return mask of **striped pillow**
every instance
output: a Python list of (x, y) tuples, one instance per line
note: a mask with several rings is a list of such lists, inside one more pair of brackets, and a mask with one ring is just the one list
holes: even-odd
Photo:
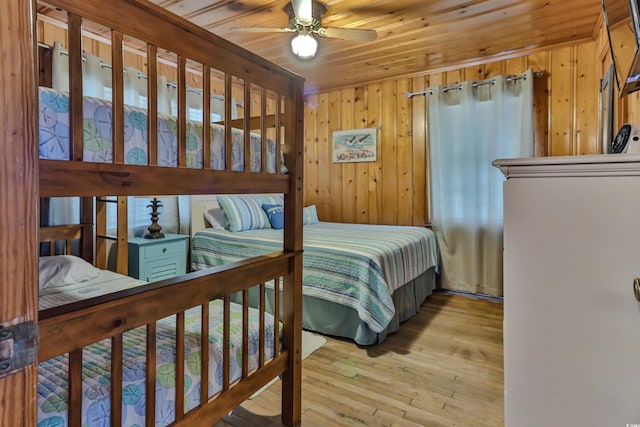
[(309, 205), (311, 206), (304, 207), (303, 210), (303, 225), (310, 224), (315, 224), (320, 222), (317, 213), (316, 206), (314, 205)]
[(269, 220), (265, 212), (262, 208), (262, 203), (273, 204), (280, 204), (284, 201), (281, 196), (260, 195), (252, 196), (245, 196), (232, 195), (228, 196), (217, 196), (218, 203), (224, 211), (228, 222), (230, 231), (235, 232), (256, 229), (271, 228)]

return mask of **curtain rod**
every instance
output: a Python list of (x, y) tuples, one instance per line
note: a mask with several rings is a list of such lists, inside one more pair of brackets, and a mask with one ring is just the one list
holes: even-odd
[[(187, 92), (195, 93), (202, 96), (203, 94), (202, 90), (197, 89), (189, 87), (187, 87)], [(215, 93), (211, 93), (209, 97), (223, 101), (224, 101), (224, 96)], [(52, 47), (44, 43), (38, 42), (37, 44), (38, 46), (52, 51)], [(100, 61), (100, 68), (112, 68), (111, 64), (109, 64), (101, 60)], [(177, 82), (167, 82), (166, 86), (176, 89), (178, 86)], [(138, 78), (147, 79), (147, 75), (146, 75), (138, 70)], [(68, 56), (68, 51), (61, 48), (59, 54)], [(236, 106), (244, 108), (244, 104), (241, 102), (236, 102)], [(82, 60), (86, 62), (86, 58), (83, 53)], [(126, 69), (123, 69), (123, 72), (126, 73)]]
[[(415, 92), (407, 92), (406, 95), (408, 98), (412, 98), (413, 96), (430, 95), (434, 93), (433, 89), (426, 89), (426, 90)], [(510, 75), (505, 78), (508, 83), (523, 79), (526, 79), (526, 74), (522, 74), (518, 75)], [(472, 83), (472, 87), (476, 87), (489, 84), (495, 84), (495, 79), (489, 79), (491, 80), (480, 81)], [(464, 87), (459, 84), (458, 85), (448, 86), (443, 87), (443, 93), (451, 90), (460, 90)], [(538, 70), (533, 73), (535, 78), (539, 78), (543, 75), (543, 71)]]

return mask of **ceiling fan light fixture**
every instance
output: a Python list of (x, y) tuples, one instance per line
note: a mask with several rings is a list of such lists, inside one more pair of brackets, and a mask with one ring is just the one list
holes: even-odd
[(318, 43), (316, 39), (312, 35), (308, 34), (298, 34), (291, 40), (291, 47), (293, 52), (299, 59), (306, 60), (312, 59), (315, 55), (317, 51)]

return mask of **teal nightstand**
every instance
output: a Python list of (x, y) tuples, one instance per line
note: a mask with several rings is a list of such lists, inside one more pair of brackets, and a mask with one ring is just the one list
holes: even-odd
[(171, 278), (186, 273), (187, 247), (189, 236), (185, 235), (171, 234), (165, 233), (165, 237), (158, 239), (132, 238), (128, 239), (128, 266), (129, 276), (150, 282)]

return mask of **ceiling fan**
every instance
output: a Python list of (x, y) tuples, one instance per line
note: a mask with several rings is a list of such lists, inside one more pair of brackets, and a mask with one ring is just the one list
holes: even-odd
[(304, 60), (313, 58), (317, 51), (317, 41), (314, 36), (360, 41), (372, 41), (376, 39), (377, 31), (368, 29), (322, 27), (322, 17), (327, 11), (326, 5), (314, 0), (292, 0), (283, 8), (289, 17), (289, 27), (282, 28), (272, 27), (237, 27), (233, 30), (252, 32), (267, 32), (298, 33), (291, 41), (293, 53), (299, 58)]

